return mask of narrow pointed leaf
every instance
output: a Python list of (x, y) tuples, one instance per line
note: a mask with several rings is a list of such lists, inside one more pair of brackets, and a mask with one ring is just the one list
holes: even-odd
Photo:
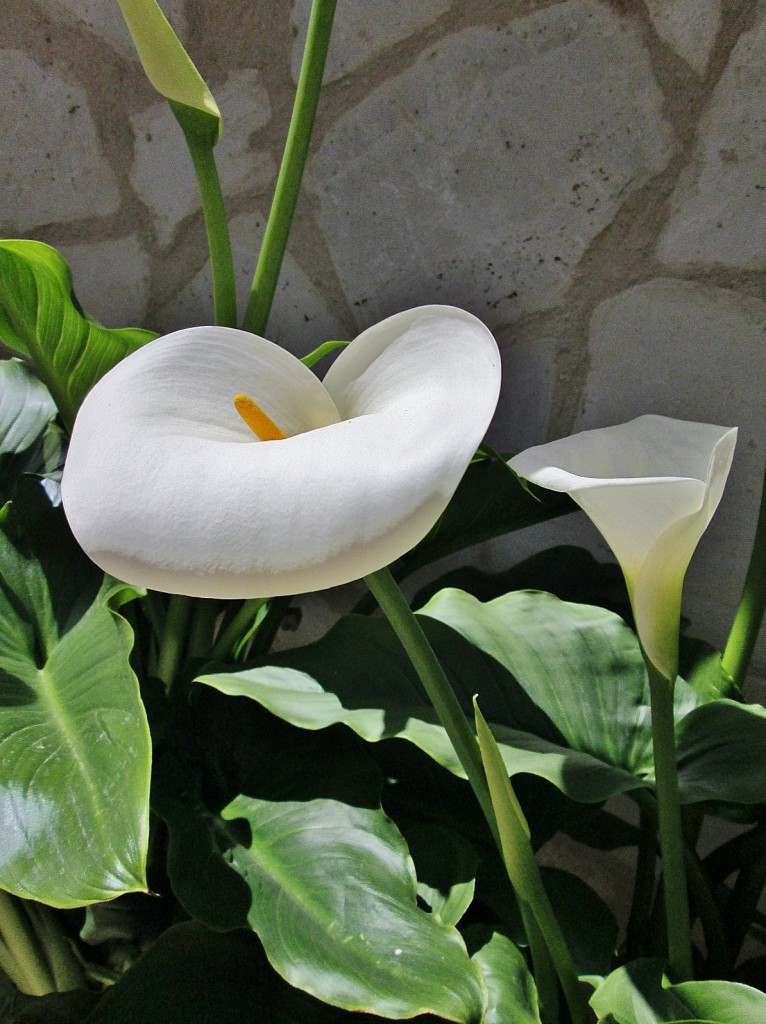
[(73, 295), (71, 275), (67, 264), (56, 250), (42, 243), (23, 240), (0, 241), (0, 339), (10, 348), (30, 358), (54, 399), (64, 421), (71, 425), (81, 402), (95, 382), (122, 359), (156, 335), (135, 328), (109, 329), (102, 327), (83, 314)]
[(18, 536), (8, 532), (15, 523), (7, 515), (0, 533), (0, 777), (0, 886), (10, 892), (64, 908), (110, 899), (124, 892), (146, 890), (145, 873), (150, 755), (148, 731), (136, 680), (128, 662), (133, 634), (116, 609), (136, 592), (94, 571), (68, 538), (62, 514), (50, 512), (33, 535)]

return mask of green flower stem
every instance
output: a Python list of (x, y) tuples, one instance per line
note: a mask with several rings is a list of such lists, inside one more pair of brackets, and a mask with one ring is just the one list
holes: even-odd
[(56, 990), (43, 953), (40, 949), (33, 929), (28, 920), (21, 901), (0, 889), (0, 935), (7, 951), (11, 954), (16, 966), (15, 975), (18, 987), (30, 995), (44, 995)]
[(233, 260), (230, 237), (222, 190), (213, 152), (214, 138), (210, 131), (201, 131), (196, 117), (191, 117), (181, 104), (170, 101), (170, 105), (184, 133), (194, 169), (201, 201), (210, 257), (213, 290), (214, 316), (216, 325), (232, 327), (237, 327), (236, 291)]
[(216, 640), (209, 657), (214, 660), (225, 660), (231, 656), (235, 647), (250, 628), (257, 614), (268, 599), (262, 598), (252, 598), (244, 601), (232, 620)]
[(742, 687), (752, 656), (766, 607), (766, 478), (765, 474), (762, 491), (760, 508), (753, 548), (742, 595), (722, 658), (722, 666), (731, 676), (738, 688)]
[[(527, 905), (529, 913), (524, 920), (531, 914), (544, 941), (562, 987), (573, 1024), (588, 1024), (590, 1013), (564, 936), (544, 886), (531, 844), (529, 827), (514, 791), (498, 745), (474, 698), (474, 707), (477, 736), (500, 839), (500, 847), (507, 874), (521, 906)], [(547, 991), (543, 990), (541, 994), (546, 1013), (551, 1013), (553, 1003)]]
[(499, 844), (499, 835), (479, 748), (475, 734), (458, 701), (451, 685), (422, 628), (388, 569), (384, 568), (366, 577), (365, 582), (377, 601), (409, 657), (452, 744), (496, 840)]
[(63, 992), (85, 987), (85, 976), (81, 965), (59, 927), (55, 913), (47, 905), (29, 902), (25, 905), (39, 942), (43, 948), (52, 973), (56, 991)]
[[(450, 683), (418, 621), (388, 569), (383, 569), (364, 578), (366, 584), (375, 597), (410, 659), (456, 752), (501, 852), (520, 902), (526, 903), (526, 918), (533, 916), (561, 982), (574, 1024), (588, 1024), (590, 1015), (573, 966), (569, 949), (543, 885), (531, 845), (521, 821), (515, 827), (498, 830), (500, 819), (496, 815), (477, 738), (457, 699)], [(510, 816), (517, 815), (515, 806), (503, 806)], [(530, 941), (536, 941), (538, 931), (534, 931)], [(552, 996), (547, 1000), (549, 1008), (553, 1000)]]
[(307, 36), (292, 116), (271, 208), (243, 322), (242, 328), (260, 336), (265, 332), (292, 222), (308, 151), (320, 92), (337, 0), (313, 0), (307, 32)]
[(182, 658), (187, 637), (190, 616), (192, 608), (192, 599), (188, 597), (179, 595), (171, 595), (169, 601), (157, 666), (157, 676), (163, 683), (168, 693), (173, 684)]
[(655, 877), (656, 857), (656, 813), (652, 814), (645, 806), (640, 806), (639, 840), (637, 849), (636, 868), (631, 911), (626, 933), (627, 955), (630, 960), (647, 955), (646, 939), (650, 932), (649, 924)]
[(220, 608), (219, 601), (212, 599), (196, 599), (194, 603), (191, 624), (189, 647), (189, 656), (193, 658), (208, 658), (214, 635), (216, 621)]
[(693, 976), (689, 911), (684, 856), (684, 844), (676, 760), (673, 709), (673, 683), (664, 676), (646, 659), (649, 680), (660, 848), (661, 853), (669, 963), (673, 982), (689, 981)]

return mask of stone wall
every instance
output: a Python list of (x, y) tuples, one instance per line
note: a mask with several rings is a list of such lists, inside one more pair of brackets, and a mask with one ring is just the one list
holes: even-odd
[[(479, 315), (494, 330), (504, 352), (505, 386), (492, 440), (507, 450), (648, 412), (741, 426), (740, 441), (729, 489), (690, 572), (685, 610), (700, 632), (723, 642), (739, 593), (757, 509), (764, 463), (766, 352), (766, 3), (762, 0), (340, 0), (305, 188), (268, 334), (300, 355), (328, 337), (344, 337), (398, 309), (426, 302), (458, 303)], [(144, 79), (114, 0), (4, 0), (0, 8), (3, 235), (38, 238), (59, 247), (71, 262), (81, 302), (92, 315), (110, 325), (141, 324), (163, 331), (211, 319), (209, 271), (194, 181), (178, 128)], [(310, 5), (307, 0), (161, 0), (163, 8), (209, 83), (225, 117), (218, 157), (231, 220), (243, 305), (281, 153)], [(484, 567), (501, 567), (549, 543), (573, 540), (604, 551), (583, 517), (574, 517), (485, 547), (477, 556)]]

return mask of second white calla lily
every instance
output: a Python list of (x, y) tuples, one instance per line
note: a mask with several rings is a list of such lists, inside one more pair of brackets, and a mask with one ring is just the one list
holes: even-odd
[[(405, 553), (431, 529), (455, 490), (491, 420), (500, 390), (500, 359), (495, 340), (485, 326), (471, 314), (447, 306), (427, 306), (397, 314), (361, 334), (339, 356), (322, 382), (294, 356), (269, 341), (239, 330), (219, 327), (192, 328), (155, 340), (117, 365), (88, 394), (76, 418), (62, 483), (63, 502), (71, 528), (85, 551), (105, 570), (130, 583), (168, 592), (203, 597), (240, 598), (300, 593), (341, 584), (376, 571)], [(278, 440), (259, 440), (235, 410), (234, 397), (246, 394), (278, 428)]]
[(587, 431), (527, 450), (510, 460), (509, 465), (520, 476), (538, 485), (569, 494), (590, 517), (612, 549), (624, 572), (639, 637), (647, 657), (666, 678), (675, 680), (678, 658), (678, 639), (683, 580), (695, 548), (719, 504), (732, 461), (737, 429), (691, 422), (648, 414), (622, 425)]

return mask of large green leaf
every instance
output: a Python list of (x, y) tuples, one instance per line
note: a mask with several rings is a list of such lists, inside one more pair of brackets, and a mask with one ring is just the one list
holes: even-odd
[(403, 837), (379, 807), (380, 777), (367, 748), (346, 729), (308, 734), (271, 717), (252, 701), (226, 699), (210, 688), (198, 688), (191, 703), (174, 716), (155, 770), (154, 805), (168, 824), (170, 839), (168, 868), (174, 892), (188, 913), (216, 929), (249, 926), (259, 933), (272, 963), (292, 984), (342, 1006), (405, 1017), (432, 1009), (456, 1020), (479, 1020), (484, 991), (479, 968), (471, 962), (455, 929), (419, 906), (415, 873)]
[(0, 241), (0, 339), (10, 348), (32, 359), (43, 382), (47, 385), (65, 422), (71, 425), (81, 402), (94, 383), (119, 361), (155, 336), (152, 332), (133, 328), (109, 329), (102, 327), (83, 314), (73, 295), (70, 268), (56, 250), (40, 242), (23, 240)]
[(145, 874), (150, 756), (148, 731), (136, 680), (128, 662), (133, 634), (116, 609), (135, 594), (130, 588), (98, 573), (75, 547), (60, 511), (49, 510), (32, 526), (28, 510), (21, 536), (18, 517), (6, 517), (0, 536), (0, 827), (0, 886), (10, 892), (64, 908), (109, 899), (123, 892), (146, 889)]
[(713, 1024), (754, 1024), (766, 1020), (766, 994), (749, 986), (725, 981), (708, 981), (688, 982), (672, 985), (664, 974), (662, 962), (654, 960), (639, 960), (618, 969), (609, 976), (591, 997), (591, 1004), (602, 1022), (612, 1017), (622, 1024), (665, 1024), (671, 1022), (709, 1021)]
[[(551, 595), (532, 591), (515, 592), (485, 604), (460, 591), (450, 590), (439, 593), (421, 612), (420, 619), (468, 714), (472, 695), (477, 693), (510, 775), (525, 772), (545, 778), (576, 801), (598, 803), (617, 793), (654, 785), (648, 685), (637, 637), (618, 616), (599, 608), (562, 602)], [(463, 772), (406, 656), (386, 623), (353, 615), (339, 622), (321, 641), (303, 648), (262, 658), (241, 670), (208, 670), (198, 680), (227, 694), (251, 697), (285, 720), (306, 729), (320, 729), (343, 722), (369, 742), (398, 737), (412, 742), (459, 776)], [(741, 804), (758, 800), (757, 773), (745, 760), (733, 729), (727, 729), (725, 746), (708, 730), (705, 742), (690, 739), (679, 729), (683, 756), (680, 767), (681, 794), (684, 802), (737, 799)], [(713, 702), (714, 714), (746, 725), (748, 738), (759, 746), (766, 741), (766, 722), (759, 710), (742, 710), (731, 702)], [(704, 700), (681, 680), (676, 684), (675, 716), (679, 722)], [(724, 763), (728, 771), (725, 779), (716, 768)], [(737, 778), (752, 780), (738, 789)]]
[[(350, 1013), (319, 1001), (284, 982), (269, 964), (257, 936), (244, 930), (222, 933), (208, 930), (196, 922), (184, 922), (167, 930), (116, 984), (108, 989), (95, 1009), (82, 1020), (82, 1024), (228, 1024), (354, 1024), (371, 1024), (371, 1016)], [(433, 1018), (417, 1017), (418, 1021), (435, 1023)]]
[(60, 483), (63, 460), (62, 431), (54, 421), (57, 411), (49, 390), (31, 372), (25, 363), (18, 359), (0, 360), (0, 505), (11, 498), (18, 480), (25, 475), (35, 475), (41, 480), (51, 500), (58, 504), (60, 500)]
[(26, 450), (36, 441), (56, 414), (56, 406), (47, 388), (31, 372), (24, 362), (18, 359), (0, 361), (0, 454), (17, 454)]
[[(617, 793), (649, 784), (651, 764), (644, 668), (635, 638), (618, 617), (596, 609), (570, 605), (544, 594), (525, 592), (502, 599), (507, 643), (513, 642), (514, 630), (524, 628), (532, 677), (522, 673), (518, 681), (499, 662), (434, 617), (451, 606), (436, 599), (428, 605), (420, 620), (467, 713), (477, 691), (510, 773), (527, 772), (544, 777), (577, 801), (599, 802)], [(354, 615), (340, 621), (322, 640), (306, 647), (263, 658), (242, 670), (205, 672), (198, 680), (231, 695), (249, 696), (279, 716), (305, 729), (319, 729), (342, 722), (368, 741), (399, 737), (415, 744), (456, 775), (463, 771), (404, 651), (386, 623)], [(496, 615), (498, 602), (486, 604), (451, 590), (449, 594)], [(546, 665), (546, 648), (552, 641), (558, 650), (571, 652), (562, 673), (561, 654), (552, 651), (553, 665)], [(529, 609), (517, 622), (515, 607)]]
[(766, 709), (759, 705), (749, 705), (725, 699), (711, 701), (695, 709), (678, 723), (676, 731), (679, 774), (685, 798), (689, 802), (711, 801), (745, 805), (766, 803)]
[(240, 796), (223, 811), (224, 820), (245, 819), (250, 836), (230, 849), (231, 862), (254, 894), (248, 917), (252, 928), (258, 933), (273, 965), (289, 982), (326, 1001), (351, 1010), (365, 1010), (397, 1019), (428, 1011), (454, 1021), (481, 1021), (486, 995), (478, 966), (471, 962), (458, 932), (418, 907), (415, 871), (400, 833), (382, 811), (353, 807), (338, 801), (320, 799), (308, 802), (266, 801)]
[(427, 536), (394, 566), (395, 575), (400, 578), (438, 559), (488, 539), (575, 511), (577, 507), (569, 496), (524, 485), (505, 464), (495, 459), (485, 459), (471, 464), (445, 511)]

